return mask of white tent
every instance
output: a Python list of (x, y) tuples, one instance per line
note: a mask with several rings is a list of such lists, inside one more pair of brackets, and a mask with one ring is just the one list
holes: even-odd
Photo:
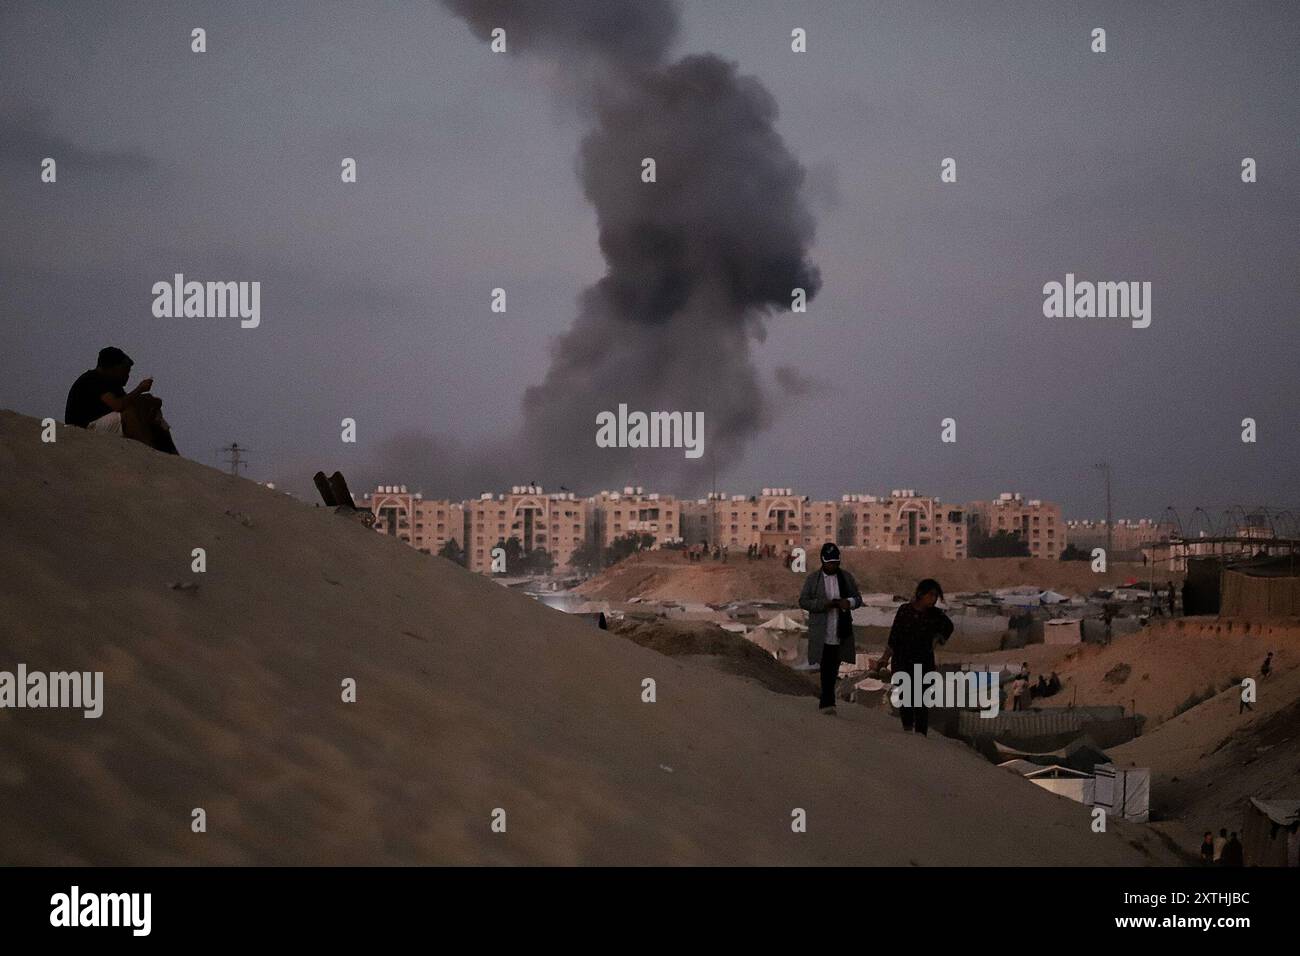
[(801, 633), (807, 631), (807, 626), (787, 612), (783, 611), (761, 624), (756, 626), (755, 630), (767, 630), (777, 632), (793, 631)]
[(1069, 601), (1068, 596), (1051, 590), (1045, 590), (1040, 593), (1039, 598), (1040, 602), (1044, 604), (1059, 604)]
[(1024, 774), (1026, 778), (1041, 788), (1085, 805), (1094, 805), (1097, 779), (1089, 774), (1056, 765), (1041, 767)]
[(1150, 768), (1121, 768), (1113, 764), (1097, 764), (1094, 769), (1096, 780), (1094, 798), (1091, 805), (1102, 807), (1111, 815), (1130, 822), (1147, 823), (1149, 816), (1150, 786)]
[(750, 640), (770, 653), (778, 660), (785, 662), (792, 662), (798, 659), (800, 638), (806, 633), (808, 627), (784, 612), (751, 629), (746, 636)]

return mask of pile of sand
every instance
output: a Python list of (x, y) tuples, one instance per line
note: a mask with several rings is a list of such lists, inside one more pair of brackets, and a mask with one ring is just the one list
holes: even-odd
[(771, 691), (798, 696), (818, 696), (819, 685), (815, 677), (804, 672), (798, 672), (776, 660), (772, 655), (744, 637), (708, 622), (672, 621), (657, 619), (650, 621), (627, 620), (612, 625), (612, 633), (628, 638), (639, 645), (669, 656), (703, 657), (708, 664), (726, 673), (751, 679)]
[[(994, 768), (961, 744), (905, 735), (888, 718), (856, 707), (829, 719), (807, 698), (777, 694), (684, 657), (668, 657), (561, 614), (436, 557), (265, 488), (119, 439), (60, 427), (57, 444), (42, 444), (37, 420), (0, 412), (0, 502), (6, 539), (0, 561), (0, 670), (102, 670), (105, 712), (97, 721), (68, 710), (0, 710), (0, 862), (12, 864), (682, 863), (1123, 865), (1172, 859), (1142, 828), (1113, 825), (1105, 835), (1090, 832), (1088, 810)], [(207, 833), (191, 832), (191, 810), (206, 810)], [(194, 548), (206, 549), (207, 572), (190, 572)], [(341, 701), (343, 679), (357, 681), (357, 703)], [(642, 680), (657, 682), (657, 703), (642, 703)], [(796, 808), (807, 813), (807, 833), (791, 832)], [(495, 808), (506, 810), (507, 832), (492, 832)]]
[[(795, 604), (804, 575), (787, 570), (777, 558), (749, 562), (743, 553), (731, 554), (728, 561), (689, 562), (677, 551), (650, 551), (632, 555), (581, 585), (577, 591), (593, 599), (620, 602), (633, 598), (719, 604), (740, 600), (766, 600)], [(879, 592), (910, 596), (917, 582), (926, 577), (938, 578), (947, 594), (1028, 585), (1070, 594), (1088, 595), (1100, 587), (1119, 584), (1141, 575), (1141, 565), (1111, 565), (1106, 574), (1093, 573), (1089, 563), (1023, 558), (947, 560), (914, 553), (888, 552), (846, 548), (842, 550), (844, 565), (852, 572), (863, 593)]]

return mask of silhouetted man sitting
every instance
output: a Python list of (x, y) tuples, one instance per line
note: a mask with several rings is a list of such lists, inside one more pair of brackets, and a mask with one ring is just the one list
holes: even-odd
[(134, 363), (123, 351), (115, 347), (106, 347), (99, 352), (96, 368), (83, 373), (69, 390), (64, 418), (67, 424), (126, 437), (142, 442), (164, 453), (179, 454), (170, 436), (170, 428), (161, 415), (161, 400), (149, 394), (153, 381), (149, 378), (144, 379), (129, 393), (124, 390)]

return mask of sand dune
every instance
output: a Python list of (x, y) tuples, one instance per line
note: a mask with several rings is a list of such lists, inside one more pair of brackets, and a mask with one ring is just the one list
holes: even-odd
[[(1170, 860), (1162, 845), (1137, 826), (1090, 833), (1086, 809), (999, 771), (956, 742), (904, 736), (888, 718), (853, 707), (836, 719), (818, 716), (810, 699), (780, 694), (684, 657), (671, 658), (604, 632), (345, 519), (242, 480), (114, 438), (60, 428), (56, 444), (41, 444), (38, 421), (0, 412), (0, 511), (6, 538), (0, 557), (0, 669), (103, 670), (105, 711), (96, 721), (67, 710), (0, 710), (0, 862), (29, 864), (650, 863), (1119, 865)], [(207, 573), (191, 573), (191, 550), (206, 548)], [(642, 679), (657, 680), (658, 703), (641, 702)], [(357, 680), (357, 703), (340, 701), (342, 679)], [(207, 811), (207, 833), (191, 832), (191, 809)], [(507, 810), (507, 832), (491, 832), (493, 808)], [(795, 807), (808, 812), (807, 833), (790, 830)]]
[(1117, 637), (1111, 645), (1083, 645), (1055, 667), (1064, 681), (1063, 693), (1043, 702), (1044, 706), (1064, 706), (1077, 699), (1077, 704), (1119, 704), (1145, 715), (1148, 731), (1171, 718), (1195, 696), (1204, 697), (1219, 692), (1248, 676), (1256, 677), (1267, 651), (1275, 651), (1274, 668), (1279, 675), (1300, 666), (1300, 624), (1220, 621), (1214, 618), (1182, 618), (1171, 621), (1159, 621), (1136, 633)]
[(1300, 794), (1300, 667), (1284, 667), (1259, 685), (1254, 711), (1241, 712), (1239, 688), (1232, 686), (1122, 746), (1110, 750), (1111, 757), (1123, 765), (1152, 767), (1153, 773), (1153, 815), (1160, 819), (1177, 821), (1184, 826), (1178, 840), (1188, 847), (1196, 844), (1204, 830), (1239, 829), (1248, 797), (1293, 798)]

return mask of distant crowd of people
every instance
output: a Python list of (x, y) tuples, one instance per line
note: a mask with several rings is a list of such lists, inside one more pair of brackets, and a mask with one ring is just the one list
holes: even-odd
[[(751, 544), (746, 549), (746, 561), (755, 561), (779, 558), (787, 569), (792, 567), (795, 555), (792, 549), (784, 549), (778, 554), (777, 546), (770, 544)], [(684, 559), (690, 562), (700, 562), (708, 558), (725, 563), (729, 561), (729, 547), (716, 545), (711, 547), (704, 542), (682, 548)]]
[(1226, 828), (1221, 828), (1217, 837), (1210, 831), (1205, 832), (1200, 851), (1200, 860), (1203, 865), (1211, 866), (1244, 867), (1243, 847), (1235, 831), (1230, 834)]
[(1030, 664), (1022, 661), (1020, 670), (1010, 683), (1002, 709), (1016, 711), (1030, 709), (1033, 699), (1050, 697), (1061, 691), (1062, 683), (1057, 673), (1052, 671), (1049, 679), (1040, 673), (1036, 683), (1031, 680)]

